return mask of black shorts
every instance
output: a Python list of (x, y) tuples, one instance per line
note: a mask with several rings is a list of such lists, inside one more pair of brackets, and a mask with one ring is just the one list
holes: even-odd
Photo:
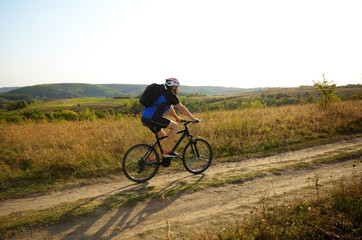
[(151, 119), (146, 119), (142, 117), (142, 119), (143, 125), (147, 126), (152, 132), (157, 133), (163, 128), (167, 128), (171, 121), (168, 119), (164, 117), (155, 118)]

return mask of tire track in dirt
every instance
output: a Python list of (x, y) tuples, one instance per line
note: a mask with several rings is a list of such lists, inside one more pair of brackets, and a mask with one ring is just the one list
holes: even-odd
[[(165, 233), (166, 218), (174, 235), (185, 233), (190, 229), (219, 227), (230, 220), (247, 215), (255, 207), (260, 207), (261, 196), (272, 196), (281, 200), (292, 198), (297, 194), (316, 195), (313, 180), (317, 175), (321, 184), (320, 191), (324, 191), (334, 182), (338, 181), (341, 177), (353, 174), (361, 174), (361, 163), (355, 160), (331, 164), (295, 171), (286, 171), (277, 175), (271, 174), (239, 184), (230, 184), (214, 188), (208, 188), (194, 192), (180, 193), (168, 198), (164, 201), (158, 199), (154, 199), (142, 202), (133, 207), (123, 207), (111, 210), (99, 209), (94, 215), (36, 230), (33, 234), (33, 238), (46, 239), (139, 239), (142, 232), (147, 238), (152, 239)], [(235, 162), (212, 165), (203, 175), (191, 175), (185, 171), (156, 175), (149, 183), (141, 184), (134, 184), (122, 179), (118, 182), (103, 182), (77, 188), (60, 191), (40, 196), (29, 198), (6, 200), (0, 204), (0, 213), (4, 215), (21, 210), (34, 209), (44, 209), (65, 202), (74, 201), (86, 197), (103, 197), (124, 192), (129, 192), (141, 186), (154, 186), (160, 193), (166, 189), (171, 189), (181, 181), (194, 183), (215, 177), (235, 175), (235, 171), (251, 172), (274, 167), (280, 167), (294, 163), (311, 161), (317, 158), (334, 154), (362, 149), (362, 137), (349, 140), (285, 153), (269, 157), (244, 160), (240, 162)], [(20, 239), (28, 234), (24, 233), (14, 237)]]

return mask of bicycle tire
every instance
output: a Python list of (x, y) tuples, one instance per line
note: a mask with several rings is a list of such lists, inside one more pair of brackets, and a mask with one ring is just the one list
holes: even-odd
[[(152, 146), (145, 144), (137, 144), (129, 149), (126, 153), (123, 158), (122, 165), (122, 169), (126, 177), (132, 181), (140, 183), (145, 182), (149, 180), (157, 173), (159, 166), (159, 156), (156, 151)], [(155, 158), (152, 162), (147, 162), (146, 159), (152, 154), (154, 154)]]
[(186, 170), (194, 174), (199, 174), (205, 171), (210, 165), (212, 161), (212, 150), (210, 145), (206, 140), (200, 139), (196, 139), (194, 140), (189, 142), (185, 147), (183, 153), (183, 159), (182, 157), (183, 164)]

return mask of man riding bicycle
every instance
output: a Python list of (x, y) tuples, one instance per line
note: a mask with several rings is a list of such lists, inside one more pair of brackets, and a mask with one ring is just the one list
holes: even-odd
[(163, 157), (179, 157), (179, 154), (172, 151), (172, 146), (178, 131), (179, 127), (177, 123), (162, 116), (168, 111), (177, 120), (175, 121), (181, 122), (181, 118), (178, 117), (172, 105), (175, 105), (185, 116), (189, 117), (192, 121), (197, 122), (201, 121), (199, 119), (194, 117), (186, 107), (181, 103), (177, 97), (180, 85), (178, 80), (175, 78), (168, 78), (165, 82), (167, 89), (153, 102), (152, 106), (144, 108), (142, 112), (142, 120), (143, 124), (150, 128), (154, 132), (156, 133), (159, 138), (166, 136), (163, 128), (167, 128), (171, 130), (168, 135), (168, 141), (166, 145), (165, 151), (163, 153)]

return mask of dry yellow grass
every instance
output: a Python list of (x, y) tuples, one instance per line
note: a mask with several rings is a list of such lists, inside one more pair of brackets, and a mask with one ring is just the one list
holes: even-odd
[[(140, 119), (136, 117), (124, 117), (120, 120), (104, 120), (73, 122), (68, 121), (13, 124), (0, 124), (0, 179), (2, 183), (16, 179), (63, 179), (71, 177), (89, 177), (100, 176), (121, 171), (121, 160), (126, 150), (134, 144), (143, 142), (150, 143), (154, 137), (148, 129), (142, 126)], [(335, 102), (328, 111), (322, 111), (315, 105), (305, 105), (263, 109), (215, 112), (195, 114), (199, 118), (203, 119), (203, 123), (191, 127), (192, 132), (210, 142), (216, 157), (237, 154), (251, 154), (286, 148), (290, 146), (322, 138), (334, 138), (362, 132), (362, 101)]]
[(75, 122), (65, 121), (53, 123), (46, 122), (38, 123), (33, 122), (20, 124), (0, 125), (1, 133), (1, 160), (0, 162), (1, 170), (8, 174), (17, 172), (19, 174), (30, 169), (29, 175), (38, 174), (44, 177), (60, 177), (69, 175), (80, 176), (92, 176), (97, 175), (105, 171), (111, 171), (115, 167), (120, 167), (120, 157), (130, 145), (134, 144), (148, 137), (146, 131), (134, 131), (134, 129), (142, 129), (140, 124), (133, 118), (123, 118), (122, 121), (103, 120)]
[(339, 135), (347, 135), (355, 133), (360, 133), (362, 130), (362, 101), (353, 101), (349, 102), (334, 103), (328, 111), (322, 111), (315, 105), (310, 105), (288, 106), (276, 108), (261, 109), (237, 111), (213, 112), (205, 116), (205, 125), (201, 134), (212, 143), (214, 150), (220, 155), (252, 153), (271, 150), (309, 141), (314, 139), (335, 137)]

